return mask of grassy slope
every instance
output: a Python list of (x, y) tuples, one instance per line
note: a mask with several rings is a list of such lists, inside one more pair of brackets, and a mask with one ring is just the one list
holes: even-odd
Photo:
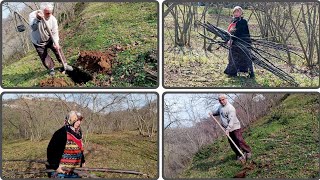
[[(311, 95), (297, 94), (289, 96), (279, 107), (276, 107), (266, 116), (252, 125), (251, 128), (246, 130), (244, 134), (244, 138), (253, 150), (253, 161), (257, 163), (257, 167), (247, 173), (247, 178), (312, 178), (319, 177), (319, 122), (316, 115), (319, 103), (319, 99), (318, 95)], [(235, 156), (228, 144), (225, 137), (216, 141), (215, 143), (203, 148), (193, 157), (193, 161), (187, 169), (179, 176), (187, 178), (213, 178), (218, 177), (223, 178), (232, 177), (243, 169), (242, 165), (234, 160)]]
[[(89, 134), (85, 149), (92, 148), (95, 150), (92, 153), (86, 156), (86, 167), (97, 167), (121, 169), (134, 170), (146, 173), (151, 177), (157, 177), (158, 170), (158, 165), (157, 161), (158, 157), (158, 150), (156, 141), (149, 138), (144, 138), (138, 135), (138, 132), (132, 131), (128, 132), (119, 132), (110, 134), (96, 135)], [(34, 142), (19, 140), (14, 141), (3, 141), (2, 152), (3, 150), (3, 159), (46, 159), (46, 150), (49, 140), (45, 140), (40, 142)], [(27, 164), (23, 163), (3, 162), (3, 174), (6, 178), (6, 173), (9, 168), (14, 170), (18, 169), (24, 172)], [(141, 177), (136, 175), (110, 174), (97, 173), (98, 176), (102, 177), (115, 178), (119, 177), (128, 178), (137, 178)], [(44, 165), (34, 165), (40, 169), (45, 169)], [(21, 164), (25, 164), (22, 167)]]
[[(122, 46), (131, 45), (138, 42), (138, 45), (132, 46), (118, 55), (118, 61), (122, 63), (113, 70), (113, 82), (112, 86), (122, 87), (141, 86), (155, 86), (155, 82), (152, 82), (145, 79), (145, 72), (143, 72), (143, 66), (144, 62), (138, 55), (144, 56), (147, 52), (157, 49), (157, 3), (147, 3), (88, 3), (85, 7), (79, 14), (75, 20), (60, 28), (61, 43), (66, 57), (71, 64), (75, 61), (80, 50), (92, 50), (103, 51), (112, 45), (117, 44)], [(49, 77), (47, 73), (35, 51), (31, 51), (29, 55), (13, 64), (3, 67), (3, 87), (23, 87), (38, 86), (40, 80)], [(124, 74), (129, 72), (132, 74), (138, 72), (138, 76), (131, 83), (119, 78)], [(95, 86), (89, 82), (85, 86)], [(56, 60), (56, 67), (61, 66)], [(57, 75), (61, 77), (68, 78), (64, 75)], [(101, 79), (106, 77), (99, 76)]]
[[(255, 66), (255, 71), (256, 75), (255, 79), (247, 78), (245, 74), (238, 77), (230, 78), (223, 73), (228, 63), (228, 57), (227, 50), (223, 48), (216, 50), (217, 46), (213, 45), (213, 53), (209, 52), (205, 53), (203, 49), (203, 39), (196, 30), (192, 29), (191, 36), (191, 44), (192, 48), (183, 48), (184, 55), (179, 48), (173, 48), (172, 38), (174, 34), (173, 17), (169, 14), (165, 19), (164, 40), (164, 85), (168, 87), (250, 87), (252, 88), (257, 87), (261, 88), (266, 87), (292, 87), (292, 86), (271, 73), (259, 67)], [(294, 77), (300, 87), (317, 87), (319, 84), (319, 77), (311, 79), (299, 73), (290, 73), (290, 75)], [(224, 8), (222, 12), (223, 15), (220, 20), (219, 27), (223, 28), (227, 28), (230, 20), (230, 9)], [(252, 36), (260, 35), (257, 20), (252, 16), (249, 23), (250, 32)], [(292, 61), (299, 69), (306, 66), (305, 61), (296, 56), (292, 56)], [(214, 24), (216, 23), (216, 14), (209, 14), (205, 19)], [(287, 66), (276, 60), (271, 60), (281, 69), (287, 69)], [(294, 37), (288, 41), (295, 46), (297, 41)], [(247, 12), (243, 17), (248, 18), (250, 12)], [(199, 7), (198, 14), (202, 13), (202, 7)], [(280, 55), (286, 59), (286, 52)], [(292, 14), (297, 14), (297, 9), (296, 8)], [(299, 32), (304, 32), (301, 25)], [(200, 27), (199, 32), (203, 34), (203, 30)], [(209, 13), (215, 12), (213, 10), (209, 10)]]

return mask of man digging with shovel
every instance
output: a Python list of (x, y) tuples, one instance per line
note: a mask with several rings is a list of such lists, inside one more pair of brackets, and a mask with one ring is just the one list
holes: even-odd
[(71, 71), (74, 69), (69, 65), (68, 65), (64, 55), (59, 44), (59, 39), (58, 24), (56, 18), (52, 15), (53, 7), (52, 3), (41, 3), (40, 8), (41, 10), (34, 11), (29, 14), (29, 23), (31, 27), (31, 39), (42, 62), (45, 67), (49, 70), (49, 73), (52, 77), (55, 73), (54, 68), (54, 63), (52, 59), (48, 53), (48, 47), (52, 50), (56, 57), (59, 62), (63, 64), (64, 70), (63, 72), (67, 71)]
[[(243, 164), (248, 159), (250, 159), (252, 155), (250, 146), (248, 146), (242, 136), (242, 131), (240, 123), (236, 115), (236, 111), (234, 107), (228, 102), (226, 95), (222, 94), (218, 98), (220, 105), (215, 111), (209, 113), (210, 117), (212, 117), (226, 134), (228, 138), (228, 140), (232, 149), (235, 153), (237, 157), (237, 160), (241, 161)], [(213, 116), (217, 116), (220, 115), (220, 122)]]

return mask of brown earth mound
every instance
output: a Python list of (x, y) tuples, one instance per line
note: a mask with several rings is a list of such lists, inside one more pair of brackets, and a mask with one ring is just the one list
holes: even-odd
[(51, 78), (44, 79), (40, 81), (40, 87), (67, 87), (74, 86), (74, 84), (65, 80), (66, 79), (61, 78), (49, 77)]
[(111, 72), (113, 62), (116, 56), (118, 51), (122, 51), (124, 50), (121, 46), (117, 45), (115, 45), (108, 48), (109, 49), (104, 52), (96, 51), (84, 51), (80, 52), (79, 58), (77, 60), (76, 65), (81, 67), (87, 71), (91, 73), (106, 73), (110, 75), (112, 74), (112, 70)]

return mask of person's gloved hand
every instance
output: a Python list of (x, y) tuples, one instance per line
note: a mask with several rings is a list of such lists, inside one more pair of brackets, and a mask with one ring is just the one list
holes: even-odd
[(38, 10), (36, 14), (37, 19), (41, 20), (44, 19), (44, 15), (42, 11), (40, 10)]

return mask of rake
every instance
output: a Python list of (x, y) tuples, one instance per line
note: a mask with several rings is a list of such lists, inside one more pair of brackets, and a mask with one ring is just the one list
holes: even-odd
[(225, 130), (226, 129), (224, 129), (216, 118), (211, 114), (209, 114), (216, 122), (223, 131), (227, 136), (228, 138), (233, 144), (242, 156), (244, 159), (245, 160), (246, 159), (244, 154), (243, 153), (232, 139), (228, 134), (227, 135)]

